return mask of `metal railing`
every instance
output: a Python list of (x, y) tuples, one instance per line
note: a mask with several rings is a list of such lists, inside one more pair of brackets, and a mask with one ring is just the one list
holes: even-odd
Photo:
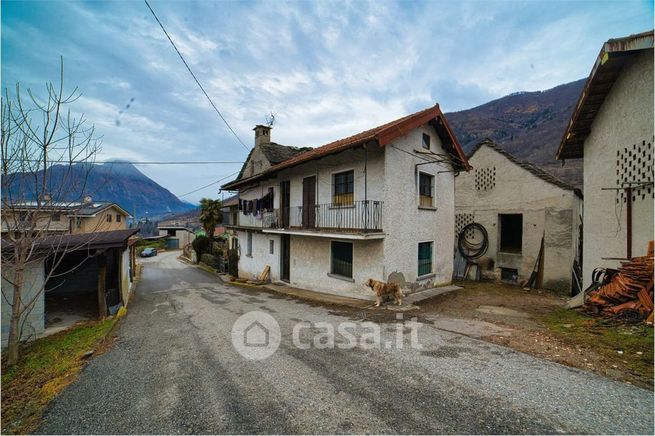
[(263, 227), (271, 229), (294, 229), (317, 230), (329, 232), (364, 233), (382, 231), (383, 201), (364, 200), (352, 202), (352, 204), (319, 204), (312, 207), (294, 206), (265, 212), (262, 218)]

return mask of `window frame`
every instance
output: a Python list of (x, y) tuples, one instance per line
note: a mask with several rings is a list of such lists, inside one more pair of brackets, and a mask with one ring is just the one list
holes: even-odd
[(122, 221), (122, 217), (121, 214), (116, 214), (116, 222), (119, 223)]
[(51, 216), (51, 221), (54, 222), (60, 222), (61, 220), (61, 214), (59, 213), (53, 213)]
[[(426, 150), (430, 150), (431, 148), (431, 136), (428, 134), (424, 132), (422, 134), (421, 143), (421, 147)], [(427, 139), (427, 145), (426, 142), (426, 137)]]
[(108, 223), (112, 223), (113, 219), (112, 221), (112, 214), (106, 214), (106, 222)]
[[(418, 178), (418, 202), (419, 208), (433, 209), (436, 207), (435, 205), (436, 177), (432, 174), (425, 172), (419, 171)], [(429, 196), (422, 194), (422, 183), (421, 185), (422, 176), (426, 176), (430, 178), (430, 194)], [(429, 204), (423, 204), (428, 202), (423, 200), (430, 198), (429, 199)]]
[(275, 243), (274, 239), (269, 239), (269, 253), (270, 255), (274, 255), (274, 249)]
[[(354, 267), (354, 246), (353, 242), (340, 240), (330, 240), (330, 269), (328, 275), (332, 277), (346, 280), (353, 281)], [(335, 272), (334, 263), (335, 259), (334, 252), (334, 244), (346, 244), (350, 246), (350, 275), (344, 275), (339, 272)]]
[[(344, 169), (337, 171), (331, 173), (331, 202), (333, 207), (349, 207), (354, 206), (355, 202), (355, 171), (354, 167), (349, 169)], [(352, 176), (352, 192), (349, 193), (347, 192), (341, 194), (337, 194), (336, 189), (336, 177), (343, 174), (346, 174), (351, 172)], [(342, 200), (339, 200), (337, 196), (349, 196)], [(346, 180), (346, 188), (348, 183)]]
[[(434, 273), (434, 268), (433, 270), (434, 262), (434, 241), (421, 241), (417, 243), (417, 276), (420, 280), (420, 278), (428, 277)], [(421, 261), (421, 244), (429, 244), (430, 248), (430, 256), (429, 271), (422, 273), (421, 266), (422, 268)]]
[(248, 230), (247, 233), (246, 256), (251, 257), (252, 257), (252, 252), (253, 232), (250, 230)]

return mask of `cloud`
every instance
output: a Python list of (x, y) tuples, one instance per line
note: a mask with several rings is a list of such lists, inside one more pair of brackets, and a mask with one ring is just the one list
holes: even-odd
[[(515, 91), (545, 89), (586, 76), (604, 40), (652, 28), (652, 5), (641, 2), (435, 2), (345, 1), (341, 2), (156, 2), (153, 7), (188, 63), (226, 119), (245, 143), (252, 144), (252, 127), (272, 111), (277, 115), (272, 139), (283, 144), (316, 146), (339, 139), (439, 102), (444, 111), (467, 109)], [(66, 84), (79, 87), (83, 94), (74, 109), (85, 114), (103, 136), (103, 160), (110, 157), (143, 160), (243, 160), (247, 154), (208, 103), (145, 6), (134, 2), (44, 2), (35, 7), (30, 3), (3, 2), (2, 27), (2, 85), (10, 87), (17, 81), (36, 89), (45, 82), (57, 80), (59, 55), (65, 56)], [(187, 167), (146, 166), (142, 170), (176, 194), (186, 193), (239, 169), (240, 164)], [(216, 193), (215, 187), (190, 196), (193, 200)]]

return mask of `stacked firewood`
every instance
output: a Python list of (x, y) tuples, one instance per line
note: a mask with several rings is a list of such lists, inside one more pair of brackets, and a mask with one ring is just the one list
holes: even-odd
[(595, 313), (601, 312), (608, 315), (617, 315), (625, 317), (644, 319), (649, 323), (653, 324), (653, 310), (654, 306), (653, 287), (653, 243), (651, 240), (647, 256), (633, 258), (623, 263), (617, 273), (613, 276), (610, 282), (589, 293), (588, 298), (584, 306), (585, 311)]

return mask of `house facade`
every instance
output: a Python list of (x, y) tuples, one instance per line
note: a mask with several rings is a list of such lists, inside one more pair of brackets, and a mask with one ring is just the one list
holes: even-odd
[(591, 284), (592, 271), (598, 267), (616, 268), (626, 258), (646, 255), (648, 241), (653, 240), (653, 146), (654, 142), (653, 31), (607, 41), (602, 47), (574, 111), (557, 153), (559, 160), (584, 158), (584, 195), (583, 282), (585, 288)]
[[(269, 265), (272, 281), (285, 281), (294, 286), (340, 295), (370, 295), (363, 283), (370, 278), (399, 283), (407, 288), (431, 287), (450, 283), (453, 269), (452, 248), (454, 240), (454, 173), (470, 169), (466, 158), (438, 106), (430, 108), (341, 140), (297, 154), (262, 171), (243, 176), (223, 186), (225, 190), (238, 190), (237, 223), (229, 225), (238, 240), (240, 277), (255, 277)], [(270, 138), (270, 129), (266, 128), (263, 135)]]
[[(34, 202), (23, 202), (13, 204), (9, 207), (3, 208), (2, 233), (7, 232), (11, 229), (25, 229), (25, 225), (20, 223), (26, 221), (30, 223), (34, 222), (37, 231), (52, 233), (74, 234), (120, 230), (127, 229), (127, 220), (130, 214), (114, 202), (94, 202), (90, 197), (81, 202), (54, 202), (39, 206)], [(29, 214), (38, 214), (38, 217), (34, 217)]]
[(456, 236), (469, 223), (475, 222), (484, 226), (488, 235), (488, 248), (485, 256), (493, 260), (493, 266), (487, 273), (494, 279), (521, 282), (527, 281), (535, 268), (543, 242), (543, 287), (564, 292), (570, 291), (572, 286), (572, 271), (575, 260), (579, 258), (579, 228), (582, 212), (582, 195), (580, 191), (536, 166), (529, 163), (520, 161), (491, 141), (484, 141), (476, 146), (467, 158), (474, 169), (455, 178)]
[(170, 249), (182, 249), (193, 242), (195, 238), (195, 232), (192, 230), (182, 226), (159, 226), (158, 229), (159, 236), (163, 236), (166, 237), (166, 247)]

